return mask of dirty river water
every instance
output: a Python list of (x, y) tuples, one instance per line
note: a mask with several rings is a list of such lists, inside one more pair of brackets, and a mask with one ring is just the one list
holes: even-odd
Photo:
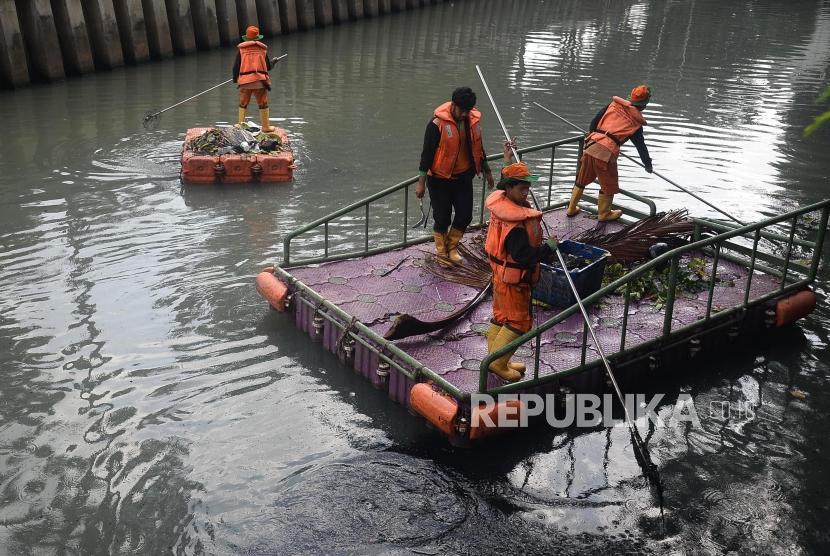
[[(830, 363), (827, 305), (779, 336), (664, 373), (642, 391), (666, 393), (660, 412), (666, 416), (680, 393), (693, 396), (701, 427), (656, 427), (644, 432), (666, 487), (666, 527), (662, 530), (653, 497), (640, 475), (625, 428), (556, 430), (541, 426), (475, 450), (459, 451), (321, 350), (263, 303), (253, 288), (253, 277), (265, 264), (280, 260), (284, 233), (416, 173), (424, 127), (433, 108), (463, 83), (478, 91), (488, 153), (500, 150), (501, 130), (474, 73), (480, 63), (510, 131), (526, 146), (569, 136), (571, 131), (533, 106), (538, 101), (584, 127), (609, 98), (645, 81), (654, 91), (646, 137), (656, 168), (747, 222), (821, 200), (830, 194), (830, 126), (805, 140), (801, 130), (823, 109), (813, 102), (828, 81), (830, 63), (830, 1), (801, 2), (464, 0), (267, 41), (273, 52), (290, 54), (275, 72), (271, 114), (289, 131), (299, 161), (294, 183), (270, 186), (180, 187), (178, 153), (185, 128), (231, 122), (236, 116), (236, 92), (229, 86), (163, 114), (157, 131), (145, 131), (139, 123), (145, 111), (162, 108), (228, 78), (235, 51), (226, 49), (0, 94), (5, 139), (0, 149), (0, 544), (7, 553), (174, 553), (377, 554), (677, 552), (827, 553)], [(694, 215), (718, 216), (711, 209), (621, 161), (623, 186), (653, 198), (661, 210), (688, 207)], [(723, 400), (748, 404), (755, 417), (709, 411)], [(554, 193), (564, 199), (570, 185), (562, 178)], [(787, 394), (792, 386), (808, 394), (802, 401)]]

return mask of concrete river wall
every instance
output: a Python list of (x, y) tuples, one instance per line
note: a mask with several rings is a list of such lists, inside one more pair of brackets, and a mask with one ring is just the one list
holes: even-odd
[(247, 25), (258, 25), (266, 37), (296, 32), (435, 4), (443, 0), (0, 0), (0, 89), (18, 88), (33, 82), (49, 82), (69, 76), (110, 69), (126, 64), (134, 64), (238, 43)]

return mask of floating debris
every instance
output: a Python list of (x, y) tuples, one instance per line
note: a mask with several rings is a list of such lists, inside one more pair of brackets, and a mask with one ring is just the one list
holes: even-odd
[(611, 258), (610, 262), (628, 264), (643, 261), (654, 257), (649, 255), (656, 243), (666, 244), (667, 248), (674, 248), (687, 243), (694, 229), (694, 222), (688, 218), (688, 213), (686, 209), (681, 209), (658, 214), (633, 222), (614, 232), (606, 233), (603, 227), (593, 228), (570, 239), (605, 249), (610, 252)]
[[(670, 268), (650, 270), (629, 283), (630, 293), (630, 299), (634, 301), (645, 300), (653, 300), (657, 309), (662, 309), (667, 299)], [(680, 295), (685, 294), (695, 294), (706, 289), (711, 278), (711, 273), (707, 271), (707, 262), (701, 258), (691, 258), (683, 264), (683, 259), (678, 266), (676, 293)], [(603, 278), (603, 286), (607, 285), (620, 278), (634, 269), (637, 265), (626, 266), (620, 263), (614, 263), (607, 266)], [(727, 287), (734, 287), (734, 280), (728, 277), (716, 276), (716, 284)], [(626, 287), (622, 287), (615, 293), (624, 294)], [(716, 304), (712, 310), (716, 312), (721, 310)]]
[(257, 128), (237, 125), (229, 128), (212, 128), (187, 142), (184, 148), (198, 154), (209, 155), (218, 155), (252, 153), (273, 153), (280, 152), (283, 148), (280, 136), (275, 134), (263, 133)]
[(798, 399), (798, 400), (802, 400), (806, 399), (807, 395), (806, 393), (795, 387), (792, 387), (788, 392), (792, 397)]

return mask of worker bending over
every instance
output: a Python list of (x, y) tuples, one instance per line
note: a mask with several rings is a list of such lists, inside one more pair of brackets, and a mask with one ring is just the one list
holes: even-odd
[(622, 215), (622, 210), (611, 210), (614, 195), (619, 191), (619, 183), (617, 162), (621, 145), (630, 138), (637, 149), (640, 158), (648, 173), (652, 173), (652, 161), (646, 146), (642, 129), (647, 123), (641, 114), (651, 98), (651, 89), (645, 85), (639, 85), (632, 90), (628, 100), (615, 96), (609, 104), (598, 113), (591, 123), (586, 140), (578, 174), (567, 211), (567, 216), (572, 217), (581, 212), (578, 203), (582, 196), (585, 186), (598, 179), (600, 186), (600, 193), (598, 197), (598, 220), (603, 222), (617, 220)]

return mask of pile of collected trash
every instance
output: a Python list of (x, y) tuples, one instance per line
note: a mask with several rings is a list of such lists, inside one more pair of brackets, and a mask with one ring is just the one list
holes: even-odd
[[(584, 268), (596, 261), (592, 259), (568, 253), (563, 253), (563, 258), (569, 271), (572, 271)], [(556, 255), (554, 254), (548, 262), (551, 267), (563, 270)]]
[(260, 132), (259, 128), (247, 128), (237, 125), (232, 127), (222, 128), (212, 128), (200, 135), (187, 142), (185, 148), (198, 154), (209, 155), (218, 155), (252, 153), (277, 153), (284, 149), (279, 135)]

